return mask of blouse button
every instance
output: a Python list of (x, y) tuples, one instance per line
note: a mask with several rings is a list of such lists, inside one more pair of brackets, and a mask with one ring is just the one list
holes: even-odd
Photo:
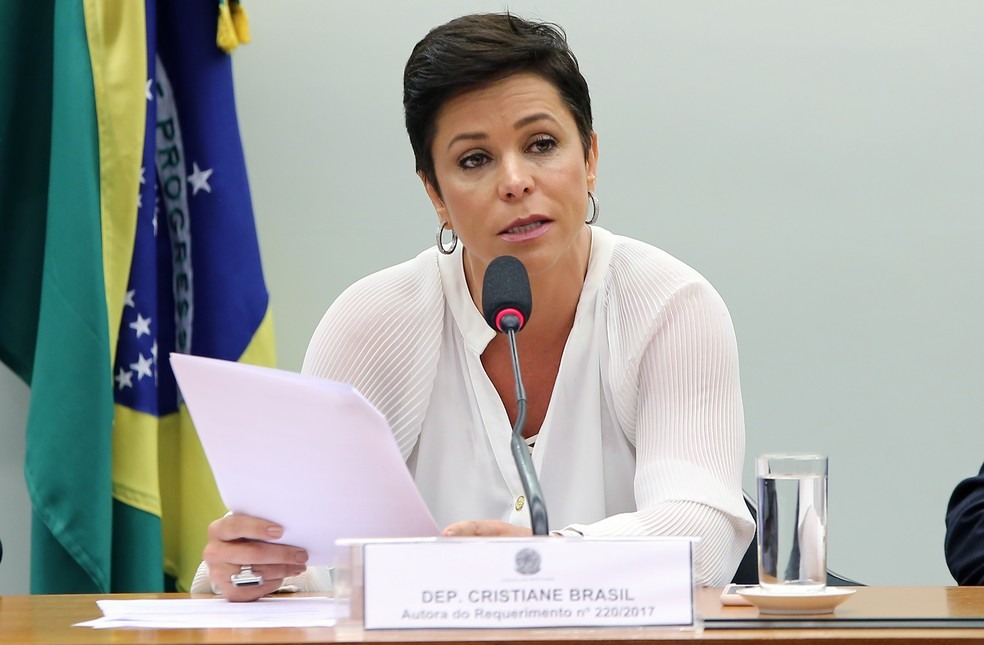
[(525, 503), (525, 499), (523, 495), (520, 495), (516, 500), (515, 506), (515, 510), (519, 512), (523, 508)]

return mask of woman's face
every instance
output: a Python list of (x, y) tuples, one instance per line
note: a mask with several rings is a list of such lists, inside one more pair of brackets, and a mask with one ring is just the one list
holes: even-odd
[(525, 264), (533, 281), (538, 274), (552, 270), (571, 271), (570, 276), (583, 279), (591, 234), (584, 222), (589, 213), (588, 190), (594, 190), (597, 160), (597, 138), (593, 136), (587, 159), (574, 119), (553, 85), (535, 74), (519, 73), (486, 87), (451, 98), (438, 113), (432, 153), (441, 194), (425, 180), (425, 186), (441, 221), (449, 223), (465, 248), (465, 271), (471, 285), (481, 284), (487, 264), (500, 255), (514, 255)]

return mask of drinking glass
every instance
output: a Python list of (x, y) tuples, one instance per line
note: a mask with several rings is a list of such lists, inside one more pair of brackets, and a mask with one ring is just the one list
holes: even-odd
[(783, 594), (822, 592), (826, 585), (827, 529), (827, 457), (819, 454), (783, 453), (760, 455), (756, 461), (758, 501), (757, 520), (759, 582), (764, 591)]

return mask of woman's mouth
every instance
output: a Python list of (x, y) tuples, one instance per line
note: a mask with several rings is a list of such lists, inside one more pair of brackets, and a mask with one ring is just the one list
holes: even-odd
[(552, 225), (551, 220), (535, 220), (524, 224), (511, 226), (499, 234), (500, 238), (510, 242), (521, 242), (534, 239), (544, 234)]
[(525, 232), (530, 231), (541, 226), (544, 223), (541, 221), (536, 221), (526, 225), (510, 228), (505, 231), (507, 233), (521, 233)]

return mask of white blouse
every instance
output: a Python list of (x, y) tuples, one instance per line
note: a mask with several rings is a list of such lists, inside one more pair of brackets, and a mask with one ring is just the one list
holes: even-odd
[[(730, 316), (720, 296), (698, 272), (655, 247), (594, 227), (587, 275), (547, 411), (532, 452), (552, 528), (567, 534), (599, 536), (698, 536), (696, 575), (699, 584), (718, 586), (729, 582), (755, 530), (742, 497), (741, 476), (744, 453), (744, 423), (739, 381), (737, 345)], [(511, 426), (502, 403), (481, 362), (481, 354), (495, 334), (473, 303), (465, 281), (460, 248), (448, 257), (431, 248), (409, 261), (364, 278), (347, 289), (328, 310), (312, 338), (304, 362), (303, 372), (353, 384), (386, 415), (418, 488), (440, 526), (464, 519), (499, 519), (529, 528), (529, 508), (516, 502), (524, 493), (510, 450)], [(323, 572), (312, 571), (289, 581), (305, 591), (323, 585)], [(532, 316), (548, 315), (533, 303)]]

